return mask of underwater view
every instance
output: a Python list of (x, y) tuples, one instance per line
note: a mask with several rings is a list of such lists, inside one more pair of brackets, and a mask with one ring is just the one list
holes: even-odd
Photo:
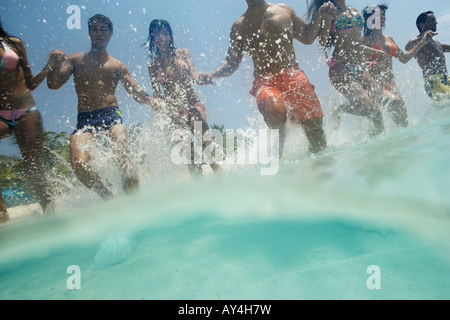
[[(270, 3), (257, 0), (84, 1), (16, 0), (0, 3), (1, 28), (24, 42), (32, 74), (46, 73), (31, 94), (42, 117), (43, 135), (42, 165), (46, 178), (28, 172), (20, 124), (7, 123), (12, 135), (5, 138), (0, 124), (0, 185), (8, 217), (0, 226), (0, 300), (448, 300), (450, 296), (450, 98), (432, 99), (425, 84), (421, 67), (412, 55), (406, 64), (393, 59), (393, 75), (407, 112), (407, 125), (400, 125), (389, 101), (377, 102), (384, 129), (380, 132), (376, 116), (335, 111), (360, 101), (336, 86), (319, 39), (308, 45), (295, 40), (293, 47), (298, 64), (313, 85), (323, 112), (321, 126), (327, 147), (321, 148), (317, 135), (311, 138), (307, 119), (296, 120), (288, 116), (284, 127), (273, 128), (258, 95), (248, 93), (256, 83), (260, 53), (247, 47), (234, 71), (222, 77), (232, 67), (233, 23), (251, 7)], [(416, 17), (431, 9), (440, 25), (424, 41), (440, 40), (444, 53), (450, 52), (450, 5), (439, 1), (402, 1), (388, 2), (383, 33), (395, 38), (400, 52), (417, 34)], [(84, 66), (97, 67), (81, 54), (102, 46), (105, 42), (110, 56), (92, 74), (84, 75)], [(171, 61), (180, 68), (172, 72), (163, 59), (164, 30), (179, 49)], [(86, 120), (91, 132), (81, 128), (82, 116), (103, 109), (99, 126)], [(287, 4), (305, 21), (309, 2), (290, 0)], [(157, 18), (170, 22), (157, 38), (153, 47), (152, 24)], [(111, 118), (127, 130), (122, 141), (122, 131), (104, 130)], [(323, 16), (343, 14), (337, 8), (346, 1), (334, 1)], [(0, 68), (2, 98), (8, 81), (6, 66)], [(357, 0), (348, 3), (360, 12), (371, 3)], [(195, 84), (185, 85), (183, 68), (189, 68)], [(206, 121), (214, 137), (206, 147), (204, 128)], [(114, 29), (101, 29), (106, 20), (96, 14), (104, 15), (114, 23)], [(113, 84), (115, 95), (96, 88)], [(43, 201), (39, 191), (51, 193), (51, 202)], [(0, 102), (0, 120), (6, 123), (3, 111), (10, 110)], [(173, 106), (189, 104), (193, 108), (173, 111)], [(114, 77), (104, 71), (119, 68)], [(279, 62), (271, 61), (260, 70)], [(91, 107), (100, 100), (101, 108)], [(90, 165), (77, 166), (84, 161)]]

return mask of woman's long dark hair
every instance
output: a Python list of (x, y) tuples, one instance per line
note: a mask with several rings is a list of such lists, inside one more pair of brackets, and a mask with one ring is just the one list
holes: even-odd
[(19, 48), (18, 50), (16, 43), (10, 39), (15, 37), (8, 33), (4, 28), (2, 24), (1, 17), (0, 19), (0, 38), (5, 39), (7, 40), (8, 44), (9, 45), (10, 45), (14, 48), (15, 48), (18, 53)]
[(160, 55), (159, 49), (156, 45), (155, 41), (155, 37), (161, 30), (164, 26), (168, 31), (170, 36), (170, 40), (169, 47), (173, 54), (175, 54), (175, 50), (176, 48), (174, 42), (173, 32), (171, 27), (169, 23), (165, 20), (159, 19), (155, 19), (150, 23), (149, 30), (149, 36), (146, 43), (148, 47), (148, 52), (152, 60)]
[(369, 36), (372, 32), (373, 30), (374, 29), (368, 26), (368, 21), (374, 14), (375, 13), (373, 9), (377, 7), (385, 14), (388, 9), (388, 6), (384, 4), (380, 5), (375, 5), (367, 6), (362, 12), (362, 16), (363, 16), (365, 20), (364, 33), (365, 36)]

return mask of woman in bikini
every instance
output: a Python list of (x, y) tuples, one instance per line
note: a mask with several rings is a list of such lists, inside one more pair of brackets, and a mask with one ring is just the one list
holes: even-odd
[[(404, 64), (408, 63), (427, 43), (435, 34), (430, 31), (424, 34), (421, 39), (413, 49), (405, 53), (397, 46), (392, 37), (383, 34), (383, 30), (385, 26), (387, 6), (383, 5), (367, 6), (363, 11), (363, 16), (365, 20), (364, 31), (364, 44), (372, 48), (386, 52), (388, 55), (371, 54), (367, 59), (374, 62), (370, 69), (370, 74), (383, 91), (383, 97), (388, 98), (383, 103), (388, 105), (388, 109), (395, 123), (399, 127), (408, 127), (408, 122), (407, 111), (405, 103), (395, 82), (393, 67), (393, 57)], [(376, 21), (380, 23), (369, 23)]]
[[(173, 34), (170, 24), (164, 20), (155, 19), (151, 23), (149, 29), (149, 36), (147, 41), (151, 58), (153, 59), (149, 65), (149, 74), (155, 99), (164, 99), (167, 113), (177, 127), (189, 127), (194, 133), (194, 123), (199, 120), (202, 124), (202, 132), (205, 133), (209, 128), (206, 119), (206, 110), (204, 105), (193, 88), (193, 83), (199, 83), (198, 78), (198, 74), (193, 63), (190, 52), (186, 49), (175, 49)], [(221, 166), (214, 162), (210, 165), (214, 171), (221, 171)], [(202, 83), (203, 86), (209, 83)], [(161, 88), (164, 92), (163, 96)], [(203, 148), (207, 147), (203, 144)]]
[[(56, 64), (58, 54), (52, 51), (48, 62), (41, 72), (34, 76), (29, 66), (25, 46), (21, 40), (8, 34), (0, 24), (0, 139), (7, 138), (14, 133), (23, 158), (23, 165), (28, 182), (39, 202), (44, 212), (48, 211), (51, 200), (51, 193), (45, 177), (43, 161), (43, 121), (41, 115), (37, 109), (33, 97), (30, 92), (38, 87)], [(9, 220), (7, 209), (0, 191), (0, 223)]]
[[(373, 124), (375, 129), (372, 135), (378, 135), (384, 132), (384, 125), (381, 110), (376, 103), (377, 91), (376, 84), (368, 71), (368, 66), (366, 63), (365, 56), (368, 52), (383, 55), (386, 54), (380, 50), (376, 50), (363, 45), (362, 30), (365, 24), (364, 19), (354, 7), (348, 7), (345, 0), (331, 0), (340, 12), (329, 26), (325, 21), (319, 37), (320, 44), (327, 49), (334, 47), (332, 59), (327, 62), (330, 68), (329, 73), (330, 80), (333, 86), (349, 100), (351, 106), (342, 106), (338, 108), (338, 111), (369, 118)], [(313, 0), (308, 2), (308, 17), (311, 21), (317, 13), (318, 8), (328, 0)], [(327, 32), (331, 29), (331, 33)]]

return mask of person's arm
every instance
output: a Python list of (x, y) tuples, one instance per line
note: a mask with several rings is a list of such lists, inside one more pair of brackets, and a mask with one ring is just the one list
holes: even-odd
[[(327, 42), (329, 37), (332, 25), (334, 18), (337, 14), (337, 10), (335, 6), (331, 2), (327, 2), (321, 6), (313, 20), (309, 23), (306, 23), (303, 19), (298, 16), (292, 8), (286, 5), (283, 5), (286, 9), (290, 11), (292, 16), (294, 35), (295, 39), (301, 42), (301, 43), (309, 45), (314, 43), (317, 38), (319, 38), (322, 45), (323, 41)], [(326, 41), (324, 39), (326, 36)]]
[(198, 73), (193, 62), (193, 60), (189, 50), (187, 49), (180, 49), (177, 51), (183, 61), (185, 61), (188, 66), (193, 80), (196, 82), (198, 81), (199, 74)]
[(156, 99), (142, 90), (132, 78), (130, 73), (128, 69), (124, 64), (121, 67), (120, 79), (127, 93), (131, 95), (136, 102), (143, 105), (148, 105), (152, 106), (152, 108), (156, 109), (156, 105), (157, 103)]
[(50, 55), (49, 60), (42, 70), (42, 71), (35, 75), (33, 75), (28, 59), (26, 49), (22, 41), (19, 39), (14, 38), (13, 40), (15, 44), (18, 51), (19, 59), (21, 67), (24, 73), (25, 78), (25, 82), (28, 89), (32, 91), (36, 89), (45, 79), (52, 69), (52, 66), (54, 66), (54, 60), (51, 59), (53, 53)]
[(443, 49), (444, 53), (446, 53), (450, 52), (450, 45), (445, 44), (441, 44), (441, 45)]
[(241, 41), (241, 37), (239, 31), (239, 27), (238, 23), (235, 23), (232, 28), (230, 35), (230, 42), (226, 58), (222, 63), (219, 68), (212, 72), (208, 73), (200, 74), (198, 78), (198, 84), (211, 84), (213, 78), (221, 78), (229, 76), (233, 74), (239, 67), (241, 63), (243, 58), (244, 52)]
[(415, 37), (414, 39), (410, 40), (407, 44), (405, 48), (406, 51), (409, 51), (413, 49), (420, 41), (420, 37)]
[[(412, 48), (405, 53), (397, 46), (399, 49), (397, 55), (395, 56), (400, 62), (404, 64), (408, 63), (411, 59), (415, 57), (435, 34), (431, 31), (427, 31), (421, 36)], [(396, 45), (392, 37), (391, 36), (391, 41)]]
[[(55, 54), (58, 55), (53, 57), (56, 59), (55, 65), (50, 72), (47, 77), (47, 82), (48, 88), (52, 90), (56, 90), (60, 88), (69, 80), (72, 75), (74, 71), (74, 61), (78, 55), (73, 55), (67, 59), (66, 55), (61, 51), (56, 50)], [(65, 63), (63, 67), (64, 61)]]
[(322, 21), (320, 30), (318, 35), (319, 43), (322, 47), (325, 47), (332, 36), (331, 34), (332, 32), (332, 28), (335, 21), (334, 19), (327, 19)]
[(156, 79), (155, 68), (154, 62), (152, 63), (150, 63), (148, 68), (149, 76), (151, 84), (153, 90), (153, 94), (154, 98), (158, 99), (162, 99), (164, 98), (159, 84)]
[(365, 45), (361, 45), (362, 49), (365, 56), (377, 55), (381, 56), (385, 56), (388, 54), (382, 50), (376, 49), (364, 44)]

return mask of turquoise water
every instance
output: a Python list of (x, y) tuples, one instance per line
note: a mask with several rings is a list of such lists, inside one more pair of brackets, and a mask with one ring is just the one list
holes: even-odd
[[(338, 133), (330, 139), (332, 145), (324, 154), (312, 157), (297, 150), (288, 153), (277, 176), (260, 176), (257, 170), (242, 168), (220, 176), (208, 176), (196, 179), (162, 179), (164, 168), (154, 174), (154, 184), (146, 180), (138, 194), (118, 197), (103, 203), (83, 189), (76, 189), (70, 198), (75, 200), (55, 217), (28, 221), (8, 226), (0, 230), (0, 299), (450, 299), (450, 267), (450, 112), (448, 108), (434, 109), (432, 117), (413, 124), (410, 128), (393, 130), (373, 140), (347, 138), (340, 145)], [(73, 265), (79, 266), (80, 289), (69, 289), (67, 268)], [(378, 276), (374, 281), (379, 287), (369, 289), (368, 282), (372, 275)], [(378, 267), (378, 274), (367, 271), (370, 266)], [(149, 168), (141, 165), (140, 170), (143, 177)]]

